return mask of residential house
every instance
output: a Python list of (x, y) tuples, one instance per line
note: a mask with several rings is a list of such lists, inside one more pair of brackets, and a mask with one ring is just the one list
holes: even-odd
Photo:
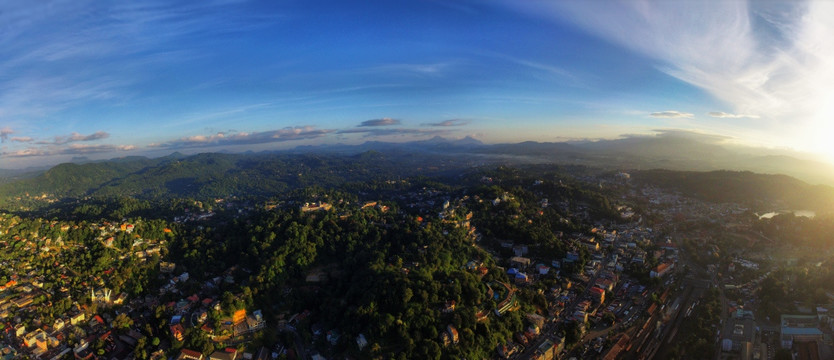
[(177, 323), (179, 324), (172, 325), (170, 326), (170, 330), (173, 337), (179, 341), (183, 341), (184, 333), (184, 329), (182, 325), (182, 324)]
[(222, 351), (215, 351), (209, 356), (209, 360), (235, 360), (237, 357), (237, 350), (233, 348), (228, 348)]
[(660, 264), (656, 267), (650, 272), (650, 277), (653, 278), (658, 277), (662, 277), (669, 273), (674, 267), (674, 263), (666, 262)]
[(593, 299), (600, 304), (604, 302), (605, 298), (605, 290), (601, 288), (595, 286), (590, 289), (590, 294)]
[(200, 352), (188, 349), (182, 349), (176, 360), (202, 360), (204, 356)]
[(366, 346), (368, 345), (368, 341), (367, 340), (363, 334), (359, 334), (356, 339), (356, 342), (358, 347), (360, 351)]
[(75, 314), (70, 316), (70, 324), (72, 325), (76, 325), (82, 323), (86, 318), (84, 313), (83, 312), (79, 312)]
[(529, 266), (531, 262), (532, 261), (528, 258), (523, 257), (519, 256), (515, 256), (510, 259), (511, 264), (522, 268)]

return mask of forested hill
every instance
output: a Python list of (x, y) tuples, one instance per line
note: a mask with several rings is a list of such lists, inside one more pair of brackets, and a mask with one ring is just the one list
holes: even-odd
[(219, 197), (233, 195), (276, 195), (288, 190), (312, 186), (333, 187), (352, 182), (374, 182), (421, 174), (432, 176), (469, 166), (466, 162), (438, 156), (428, 159), (423, 156), (403, 154), (385, 154), (371, 151), (351, 156), (325, 155), (255, 154), (230, 154), (208, 153), (185, 157), (135, 158), (84, 164), (67, 163), (56, 166), (39, 176), (0, 185), (0, 202), (21, 201), (25, 199), (97, 196), (126, 196), (142, 198), (190, 197)]
[(834, 188), (823, 185), (812, 185), (785, 175), (768, 175), (749, 172), (728, 171), (697, 172), (660, 170), (635, 171), (631, 175), (634, 180), (642, 183), (676, 190), (688, 195), (715, 202), (735, 202), (751, 205), (776, 203), (787, 209), (805, 209), (817, 211), (834, 211)]

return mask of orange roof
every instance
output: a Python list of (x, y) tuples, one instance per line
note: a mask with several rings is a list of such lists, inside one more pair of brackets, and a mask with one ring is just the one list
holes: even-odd
[(669, 267), (669, 264), (667, 263), (660, 263), (655, 269), (656, 272), (660, 272), (664, 270)]

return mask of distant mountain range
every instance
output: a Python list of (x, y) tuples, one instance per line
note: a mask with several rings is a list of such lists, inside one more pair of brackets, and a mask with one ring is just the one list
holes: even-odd
[[(0, 200), (46, 194), (62, 197), (103, 196), (134, 196), (152, 198), (176, 196), (208, 197), (235, 194), (272, 195), (307, 186), (331, 187), (353, 182), (359, 184), (415, 175), (459, 174), (466, 169), (481, 165), (500, 164), (573, 164), (608, 170), (623, 170), (652, 175), (641, 179), (649, 182), (653, 176), (660, 176), (658, 184), (672, 187), (685, 182), (685, 188), (712, 198), (730, 196), (721, 192), (706, 191), (699, 183), (721, 189), (723, 181), (730, 181), (746, 196), (753, 196), (760, 190), (774, 199), (791, 199), (787, 203), (801, 204), (820, 191), (831, 193), (834, 182), (834, 166), (800, 154), (722, 144), (714, 139), (663, 134), (663, 136), (637, 137), (613, 140), (543, 143), (533, 142), (488, 145), (470, 137), (454, 140), (437, 137), (426, 140), (401, 143), (371, 142), (355, 145), (341, 144), (297, 147), (289, 150), (242, 154), (212, 153), (189, 155), (174, 153), (161, 158), (129, 157), (98, 161), (75, 159), (80, 163), (64, 163), (48, 169), (0, 170)], [(782, 193), (791, 191), (802, 195), (796, 198), (784, 197)], [(764, 177), (742, 171), (783, 176)], [(745, 180), (757, 185), (744, 190)], [(677, 172), (651, 172), (652, 169), (673, 170)], [(731, 170), (723, 173), (710, 173), (716, 170)], [(805, 183), (829, 185), (812, 186)]]
[(454, 174), (460, 170), (477, 164), (443, 156), (424, 157), (410, 153), (397, 154), (367, 151), (351, 155), (319, 154), (279, 154), (269, 153), (245, 154), (205, 153), (187, 156), (177, 153), (159, 158), (131, 157), (80, 164), (64, 163), (31, 177), (0, 184), (0, 203), (16, 198), (29, 199), (46, 195), (51, 198), (76, 198), (88, 196), (118, 197), (125, 196), (144, 198), (194, 197), (207, 198), (233, 195), (274, 196), (296, 189), (314, 186), (333, 187), (355, 184), (359, 189), (389, 180), (416, 175), (435, 176), (450, 172)]
[(815, 159), (809, 155), (787, 151), (723, 144), (710, 137), (687, 134), (664, 134), (656, 136), (634, 137), (612, 140), (566, 142), (528, 142), (488, 145), (470, 137), (454, 140), (437, 137), (427, 140), (401, 143), (379, 142), (367, 142), (357, 145), (337, 145), (301, 146), (285, 152), (298, 153), (326, 153), (353, 154), (371, 150), (383, 152), (389, 151), (479, 156), (485, 158), (510, 162), (576, 164), (609, 169), (625, 169), (630, 170), (661, 169), (688, 171), (704, 171), (723, 170), (746, 171), (765, 174), (782, 174), (794, 177), (812, 184), (834, 185), (834, 165)]

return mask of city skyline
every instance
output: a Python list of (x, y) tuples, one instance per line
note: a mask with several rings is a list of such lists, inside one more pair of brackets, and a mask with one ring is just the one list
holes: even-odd
[(365, 2), (359, 4), (293, 1), (267, 4), (242, 1), (218, 1), (179, 5), (147, 1), (119, 4), (84, 2), (13, 3), (0, 6), (0, 22), (6, 24), (0, 38), (0, 169), (52, 164), (80, 156), (100, 158), (177, 152), (271, 150), (311, 144), (360, 143), (368, 140), (407, 141), (442, 136), (452, 138), (471, 136), (487, 143), (601, 139), (682, 131), (721, 136), (734, 143), (794, 149), (834, 157), (828, 137), (834, 130), (834, 81), (833, 47), (827, 39), (834, 33), (834, 8), (829, 2), (582, 2), (453, 1)]

